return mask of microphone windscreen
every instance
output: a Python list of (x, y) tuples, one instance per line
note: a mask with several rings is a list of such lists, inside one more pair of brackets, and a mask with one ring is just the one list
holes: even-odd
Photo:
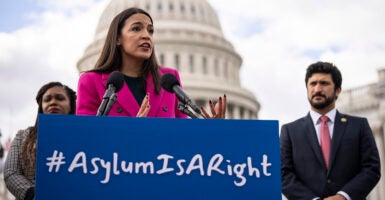
[(174, 92), (172, 88), (176, 85), (180, 86), (180, 84), (176, 77), (172, 74), (166, 73), (168, 74), (164, 74), (161, 78), (160, 81), (161, 85), (163, 88), (164, 89), (169, 92), (173, 93)]
[(107, 89), (110, 84), (112, 84), (115, 88), (115, 92), (117, 92), (121, 90), (123, 86), (124, 82), (124, 76), (121, 72), (115, 71), (113, 72), (109, 75), (106, 85), (107, 87)]

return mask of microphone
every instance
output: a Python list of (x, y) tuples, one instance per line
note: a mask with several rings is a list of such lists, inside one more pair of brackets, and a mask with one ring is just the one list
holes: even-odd
[(124, 77), (123, 74), (117, 71), (113, 71), (109, 76), (106, 85), (107, 89), (104, 94), (102, 102), (98, 109), (97, 114), (97, 116), (104, 116), (108, 115), (109, 112), (117, 97), (115, 93), (121, 90), (123, 86), (124, 81)]
[(198, 118), (194, 113), (189, 110), (187, 106), (180, 101), (178, 101), (178, 107), (177, 107), (179, 111), (180, 111), (192, 118)]
[(197, 113), (201, 115), (201, 111), (198, 106), (194, 103), (192, 101), (184, 91), (180, 88), (180, 84), (176, 77), (172, 74), (168, 74), (170, 73), (163, 75), (160, 80), (161, 84), (162, 87), (167, 91), (173, 93), (175, 93), (180, 101), (184, 104), (189, 106)]

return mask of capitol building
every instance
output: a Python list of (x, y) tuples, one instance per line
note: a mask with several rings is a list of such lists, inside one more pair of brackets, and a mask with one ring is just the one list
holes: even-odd
[(260, 104), (252, 93), (241, 86), (239, 73), (242, 65), (242, 58), (234, 49), (233, 45), (225, 38), (217, 15), (211, 5), (205, 0), (112, 0), (101, 15), (96, 31), (94, 40), (86, 49), (83, 56), (78, 62), (77, 67), (79, 72), (85, 71), (93, 68), (101, 52), (110, 23), (115, 16), (125, 9), (131, 7), (138, 7), (147, 11), (153, 17), (155, 30), (154, 38), (155, 50), (158, 61), (160, 65), (177, 69), (180, 74), (183, 87), (186, 92), (198, 106), (205, 106), (210, 99), (214, 100), (226, 93), (228, 103), (227, 108), (226, 117), (233, 119), (257, 119), (260, 108)]
[[(129, 7), (139, 7), (149, 12), (153, 19), (155, 28), (154, 41), (158, 60), (161, 65), (177, 69), (179, 71), (184, 89), (198, 106), (205, 106), (209, 99), (214, 100), (225, 93), (228, 97), (227, 118), (238, 119), (258, 119), (258, 113), (260, 109), (260, 105), (253, 94), (241, 86), (239, 76), (242, 63), (242, 58), (235, 50), (231, 42), (225, 38), (216, 12), (206, 0), (112, 0), (101, 15), (93, 41), (86, 49), (83, 56), (78, 62), (77, 66), (79, 73), (93, 68), (101, 52), (110, 23), (117, 14)], [(380, 154), (382, 167), (382, 177), (380, 181), (367, 198), (371, 200), (385, 200), (385, 162), (385, 156), (384, 152), (385, 144), (385, 69), (379, 71), (379, 82), (342, 92), (337, 102), (337, 109), (344, 113), (367, 117), (374, 134)]]

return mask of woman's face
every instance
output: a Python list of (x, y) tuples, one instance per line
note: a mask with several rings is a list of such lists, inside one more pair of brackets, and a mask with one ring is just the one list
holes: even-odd
[(138, 13), (131, 16), (126, 20), (124, 25), (120, 32), (117, 43), (122, 49), (123, 56), (133, 59), (146, 60), (151, 56), (153, 49), (153, 36), (154, 28), (150, 18), (147, 15)]
[(47, 90), (44, 94), (42, 98), (42, 109), (44, 114), (69, 114), (71, 109), (69, 97), (68, 97), (66, 92), (64, 88), (57, 86), (56, 86)]

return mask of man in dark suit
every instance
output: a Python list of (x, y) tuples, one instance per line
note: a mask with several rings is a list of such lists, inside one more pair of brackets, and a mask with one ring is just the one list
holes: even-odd
[(373, 135), (366, 118), (362, 118), (339, 113), (335, 107), (336, 100), (341, 91), (342, 77), (340, 72), (332, 63), (318, 62), (308, 66), (305, 80), (308, 98), (311, 108), (307, 116), (282, 126), (280, 138), (281, 150), (282, 189), (285, 196), (290, 200), (314, 200), (318, 199), (337, 200), (341, 199), (356, 200), (364, 200), (380, 179), (380, 159)]

